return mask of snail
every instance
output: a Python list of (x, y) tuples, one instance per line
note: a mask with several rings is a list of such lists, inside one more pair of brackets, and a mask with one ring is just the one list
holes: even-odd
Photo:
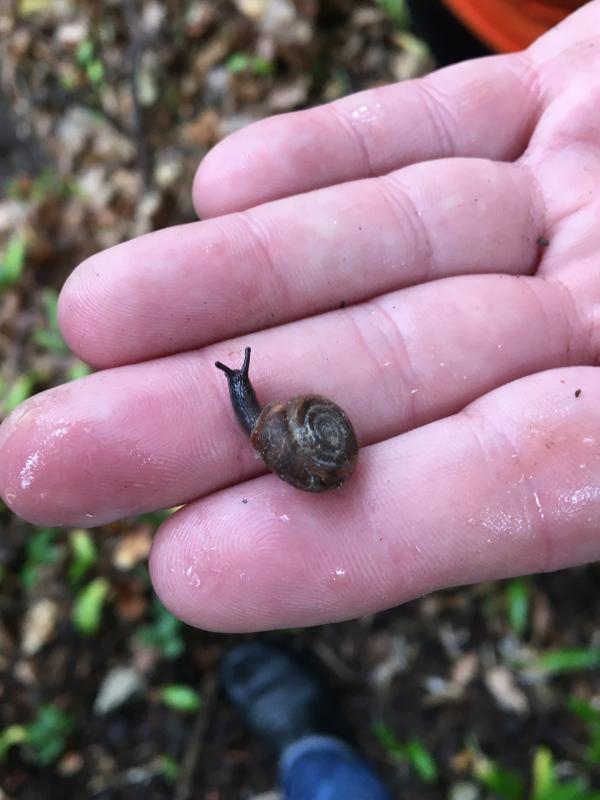
[(254, 448), (259, 452), (267, 467), (285, 481), (302, 490), (313, 492), (321, 492), (338, 487), (353, 474), (358, 458), (358, 444), (352, 424), (343, 410), (332, 401), (315, 394), (300, 395), (284, 403), (274, 400), (261, 409), (249, 378), (249, 369), (251, 348), (247, 347), (242, 368), (233, 369), (220, 362), (214, 364), (227, 375), (232, 406), (238, 420)]

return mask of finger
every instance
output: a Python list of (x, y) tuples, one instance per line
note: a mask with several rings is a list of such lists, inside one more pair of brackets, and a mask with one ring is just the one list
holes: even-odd
[(333, 188), (263, 206), (240, 215), (164, 230), (113, 248), (86, 261), (71, 275), (60, 297), (59, 318), (66, 341), (81, 358), (98, 366), (112, 366), (185, 350), (357, 302), (411, 284), (454, 274), (493, 272), (530, 272), (539, 260), (538, 236), (546, 233), (543, 210), (529, 172), (512, 165), (477, 160), (453, 159), (406, 168), (393, 175)]
[(600, 558), (600, 413), (596, 400), (600, 387), (600, 372), (592, 368), (572, 368), (542, 373), (500, 388), (457, 415), (366, 449), (355, 480), (333, 494), (315, 497), (289, 491), (272, 476), (248, 482), (188, 506), (164, 523), (153, 545), (150, 567), (154, 586), (165, 605), (177, 616), (194, 626), (221, 631), (248, 631), (334, 622), (385, 609), (439, 588), (571, 566)]
[(471, 276), (435, 282), (381, 297), (371, 303), (303, 321), (200, 351), (99, 373), (39, 395), (26, 403), (0, 427), (0, 491), (12, 510), (36, 523), (91, 525), (157, 508), (177, 505), (266, 471), (235, 422), (223, 376), (213, 365), (217, 359), (233, 366), (241, 364), (244, 345), (253, 346), (252, 376), (259, 400), (284, 399), (306, 392), (318, 392), (339, 403), (351, 415), (362, 443), (378, 441), (457, 410), (488, 389), (526, 373), (566, 363), (583, 363), (590, 358), (588, 335), (560, 284), (506, 276)]
[(524, 148), (539, 113), (538, 100), (533, 77), (523, 54), (482, 59), (452, 66), (421, 79), (368, 90), (317, 108), (274, 117), (257, 123), (229, 137), (213, 149), (201, 163), (194, 182), (193, 197), (199, 216), (206, 218), (248, 208), (264, 202), (351, 180), (385, 174), (408, 164), (447, 157), (466, 156), (508, 161), (515, 159)]

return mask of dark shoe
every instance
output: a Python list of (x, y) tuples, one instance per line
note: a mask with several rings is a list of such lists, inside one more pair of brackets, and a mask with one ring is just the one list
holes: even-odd
[(269, 746), (279, 754), (290, 744), (305, 736), (313, 734), (335, 734), (339, 733), (330, 700), (317, 680), (290, 655), (275, 647), (259, 642), (248, 642), (236, 646), (223, 657), (221, 665), (221, 678), (226, 694), (251, 729)]

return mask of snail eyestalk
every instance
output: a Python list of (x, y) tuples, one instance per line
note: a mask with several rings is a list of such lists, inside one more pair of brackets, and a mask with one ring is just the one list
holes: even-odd
[(230, 395), (233, 408), (237, 418), (246, 434), (250, 436), (261, 413), (261, 409), (249, 378), (249, 370), (251, 347), (246, 347), (243, 365), (240, 369), (231, 368), (219, 361), (215, 362), (215, 366), (226, 374), (228, 381)]

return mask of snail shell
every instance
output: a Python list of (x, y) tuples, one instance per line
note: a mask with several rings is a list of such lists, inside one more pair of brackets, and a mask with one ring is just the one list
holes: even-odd
[(319, 492), (338, 487), (353, 474), (358, 456), (358, 444), (352, 424), (343, 410), (331, 400), (315, 394), (297, 396), (286, 403), (272, 401), (261, 410), (248, 377), (250, 348), (246, 348), (244, 364), (240, 370), (233, 370), (217, 361), (216, 366), (227, 374), (232, 404), (239, 421), (267, 466), (281, 478), (295, 487), (306, 491)]

